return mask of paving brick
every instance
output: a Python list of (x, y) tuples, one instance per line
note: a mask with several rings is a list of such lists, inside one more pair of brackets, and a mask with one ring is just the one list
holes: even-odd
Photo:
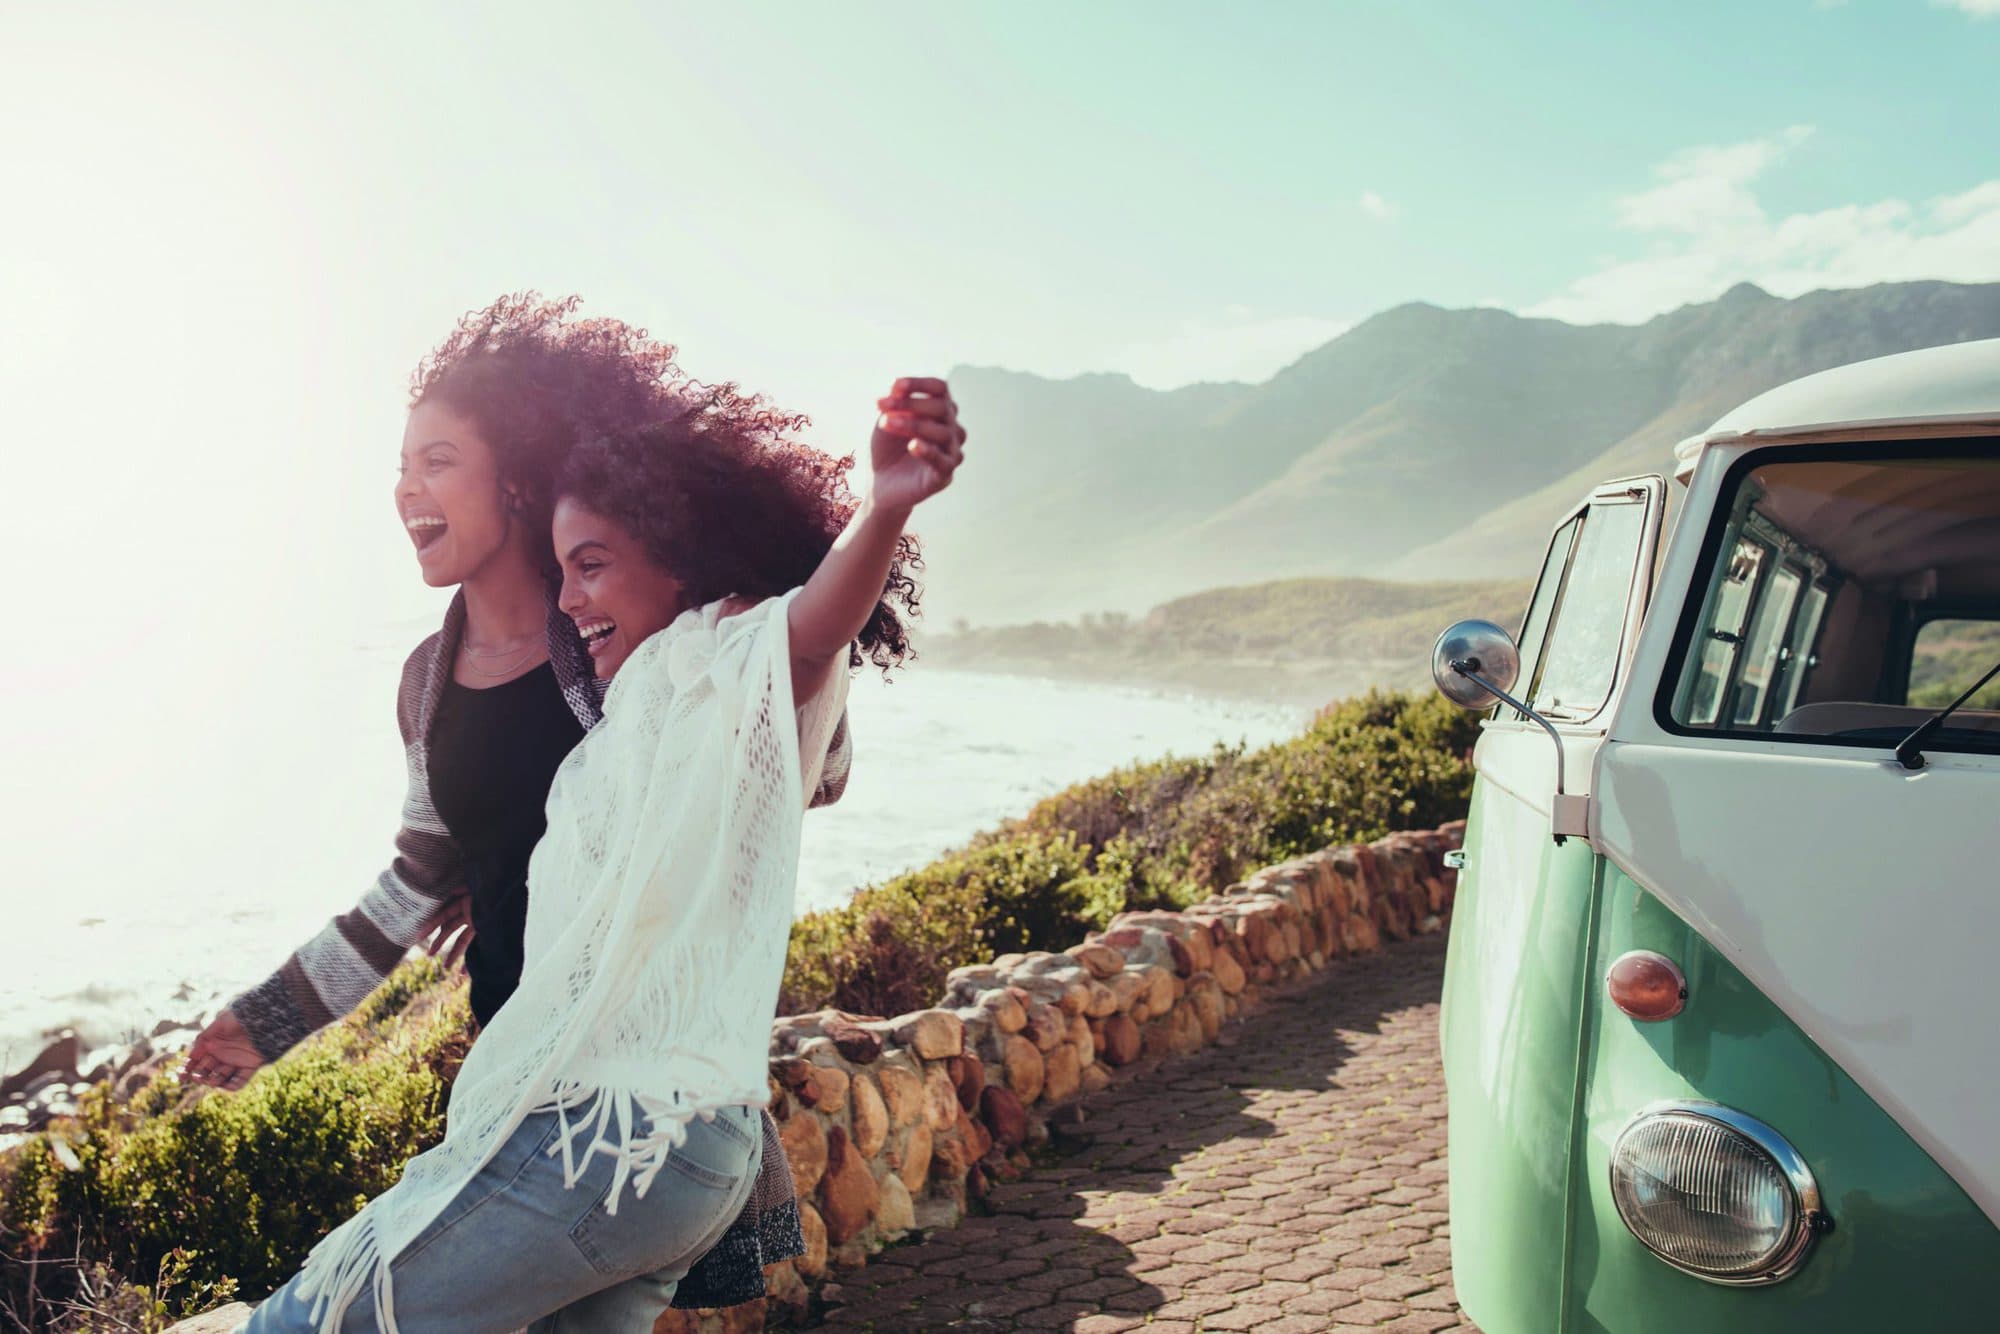
[(1216, 1046), (1124, 1079), (1090, 1101), (1091, 1146), (989, 1193), (990, 1213), (881, 1255), (848, 1283), (856, 1300), (827, 1314), (828, 1330), (1066, 1330), (1081, 1334), (1186, 1334), (1246, 1330), (1291, 1334), (1390, 1329), (1426, 1334), (1473, 1328), (1458, 1310), (1450, 1283), (1443, 1084), (1438, 1062), (1436, 999), (1442, 971), (1443, 940), (1435, 935), (1337, 962), (1330, 970), (1290, 988), (1262, 988), (1263, 1004), (1229, 1025)]

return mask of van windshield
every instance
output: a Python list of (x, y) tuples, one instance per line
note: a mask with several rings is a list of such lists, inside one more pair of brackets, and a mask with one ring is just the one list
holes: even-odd
[[(2000, 656), (2000, 441), (1771, 449), (1749, 456), (1732, 468), (1709, 540), (1699, 599), (1676, 641), (1681, 649), (1661, 700), (1673, 731), (1889, 748), (1978, 679)], [(2000, 689), (1989, 687), (1951, 718), (1926, 749), (2000, 753)]]

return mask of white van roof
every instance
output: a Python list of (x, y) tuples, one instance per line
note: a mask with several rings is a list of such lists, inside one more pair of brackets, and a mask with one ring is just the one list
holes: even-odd
[(1809, 443), (1863, 435), (1891, 428), (1932, 436), (2000, 430), (2000, 339), (1985, 339), (1902, 353), (1845, 365), (1794, 380), (1758, 396), (1725, 415), (1708, 430), (1682, 442), (1676, 451), (1677, 475), (1688, 475), (1703, 448), (1712, 443), (1742, 440), (1776, 443)]

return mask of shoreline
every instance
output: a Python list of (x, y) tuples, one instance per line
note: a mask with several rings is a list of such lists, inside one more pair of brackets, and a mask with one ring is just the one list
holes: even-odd
[(1191, 693), (1227, 702), (1314, 711), (1335, 701), (1363, 694), (1372, 688), (1413, 690), (1426, 688), (1430, 682), (1421, 665), (1399, 660), (1366, 660), (1347, 658), (1221, 658), (1171, 661), (1106, 656), (1086, 658), (1055, 654), (1005, 654), (974, 661), (972, 651), (937, 642), (919, 648), (934, 669), (965, 675), (990, 674), (1076, 684), (1113, 685), (1164, 693)]
[[(220, 978), (176, 978), (139, 986), (152, 1000), (126, 991), (113, 1005), (91, 995), (97, 987), (82, 973), (38, 987), (41, 1001), (72, 993), (73, 1006), (32, 1006), (20, 1015), (20, 1030), (5, 1035), (0, 1061), (0, 1147), (23, 1128), (12, 1108), (27, 1108), (36, 1100), (56, 1111), (98, 1078), (119, 1078), (132, 1064), (181, 1050), (237, 989), (219, 985)], [(1021, 697), (1024, 677), (1049, 683), (1051, 689), (1080, 688), (1082, 711), (1115, 704), (1107, 698), (1089, 699), (1093, 689), (1145, 700), (1135, 718), (1158, 718), (1163, 705), (1177, 714), (1183, 701), (1223, 705), (1235, 716), (1263, 714), (1254, 726), (1246, 726), (1253, 745), (1260, 734), (1297, 734), (1306, 727), (1317, 691), (1288, 698), (1242, 687), (1242, 682), (1224, 682), (1225, 688), (1196, 680), (1160, 680), (1111, 669), (1093, 675), (1061, 669), (1064, 664), (1042, 664), (948, 660), (942, 651), (925, 664), (936, 676), (1011, 681), (1008, 690)], [(941, 816), (925, 850), (909, 846), (911, 868), (940, 856), (992, 823), (984, 813), (965, 828), (955, 828), (964, 815), (947, 817)], [(1205, 747), (1154, 725), (1135, 721), (1133, 726), (1152, 726), (1157, 739), (1147, 754), (1195, 754)], [(842, 831), (838, 859), (846, 867), (851, 840), (881, 846), (873, 833), (876, 816)], [(1111, 757), (1106, 751), (1063, 782), (1081, 782), (1133, 756)], [(865, 867), (855, 857), (847, 895), (895, 871)], [(1006, 778), (1001, 787), (1018, 789), (1007, 806), (1033, 799), (1021, 786), (1040, 786), (1030, 773)], [(802, 879), (798, 915), (828, 907), (824, 885), (814, 897)], [(863, 806), (879, 803), (883, 795), (857, 786), (849, 794)], [(860, 718), (876, 735), (884, 720)], [(255, 945), (238, 941), (229, 948), (236, 954)], [(63, 1079), (46, 1081), (50, 1061)], [(886, 697), (900, 703), (894, 692), (909, 688), (899, 681)], [(45, 1080), (28, 1093), (23, 1087), (35, 1080)], [(892, 745), (887, 759), (907, 749)], [(39, 1070), (30, 1080), (21, 1080), (27, 1070)], [(1235, 737), (1239, 728), (1217, 728)], [(929, 717), (929, 702), (919, 715)], [(40, 1023), (29, 1019), (40, 1010)], [(979, 690), (965, 690), (974, 699)]]

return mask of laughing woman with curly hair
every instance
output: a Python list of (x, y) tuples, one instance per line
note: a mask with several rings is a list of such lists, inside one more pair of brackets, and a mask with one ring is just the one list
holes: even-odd
[(552, 542), (563, 572), (560, 599), (607, 690), (603, 722), (564, 760), (548, 797), (547, 831), (532, 857), (521, 984), (475, 1042), (452, 1089), (445, 1140), (409, 1163), (401, 1180), (322, 1242), (299, 1273), (251, 1318), (251, 1332), (312, 1329), (470, 1334), (511, 1329), (649, 1331), (691, 1263), (723, 1232), (749, 1195), (761, 1158), (756, 1117), (768, 1100), (766, 1050), (792, 915), (801, 822), (844, 702), (849, 671), (866, 659), (890, 668), (909, 652), (902, 622), (916, 591), (905, 567), (914, 550), (903, 530), (914, 506), (950, 484), (966, 439), (943, 381), (900, 380), (879, 405), (867, 494), (855, 504), (836, 465), (773, 430), (744, 432), (690, 404), (655, 426), (578, 446), (558, 483)]
[[(186, 1068), (194, 1080), (232, 1089), (316, 1030), (352, 1010), (414, 945), (425, 941), (466, 965), (474, 1020), (489, 1024), (519, 983), (528, 905), (527, 870), (556, 768), (601, 717), (604, 688), (570, 618), (555, 603), (560, 574), (548, 540), (558, 475), (580, 440), (632, 433), (681, 411), (696, 411), (716, 435), (748, 441), (783, 436), (798, 424), (732, 387), (697, 384), (677, 367), (673, 348), (618, 320), (578, 318), (576, 299), (550, 301), (528, 294), (504, 298), (466, 318), (416, 369), (394, 492), (396, 511), (427, 585), (456, 588), (441, 629), (421, 642), (405, 664), (397, 706), (410, 783), (393, 860), (354, 908), (335, 919), (263, 982), (238, 997), (196, 1038)], [(767, 1169), (737, 1223), (681, 1287), (685, 1305), (729, 1305), (764, 1295), (762, 1265), (803, 1250), (792, 1183), (768, 1117), (763, 1119)], [(812, 804), (836, 800), (848, 773), (846, 728), (836, 727)]]

